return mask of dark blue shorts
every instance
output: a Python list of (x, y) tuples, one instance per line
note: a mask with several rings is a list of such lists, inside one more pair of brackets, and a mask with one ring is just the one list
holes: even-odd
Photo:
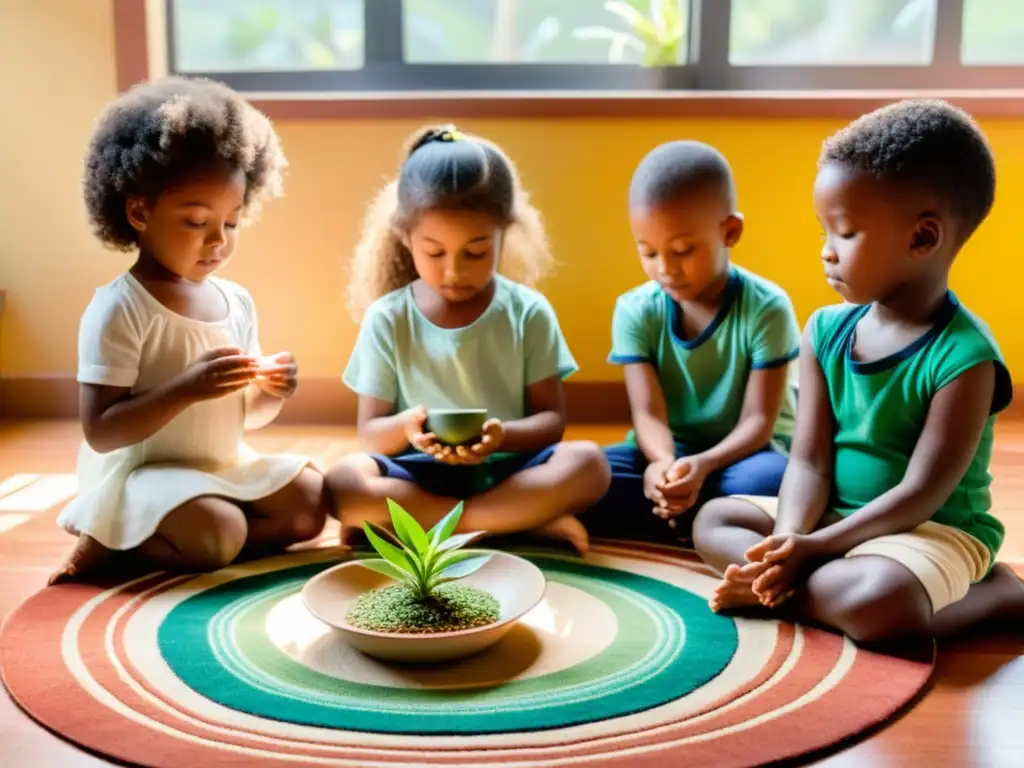
[[(609, 491), (597, 505), (580, 517), (592, 534), (598, 536), (656, 541), (671, 541), (688, 536), (692, 515), (681, 518), (675, 530), (652, 512), (653, 504), (643, 494), (643, 474), (649, 463), (639, 448), (629, 443), (606, 447), (605, 452), (612, 470), (612, 482)], [(705, 482), (693, 510), (712, 498), (735, 495), (754, 495), (777, 496), (787, 463), (786, 457), (771, 447), (766, 448), (710, 475)], [(676, 457), (680, 458), (693, 453), (684, 444), (676, 442)]]
[(382, 476), (411, 482), (431, 494), (464, 500), (484, 493), (521, 471), (547, 463), (557, 446), (551, 446), (536, 453), (505, 455), (479, 465), (465, 466), (452, 466), (437, 461), (427, 454), (414, 451), (395, 456), (371, 454), (378, 466)]

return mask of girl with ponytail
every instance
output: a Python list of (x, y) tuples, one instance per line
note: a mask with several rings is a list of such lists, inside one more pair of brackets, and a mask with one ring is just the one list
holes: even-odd
[[(562, 442), (566, 421), (563, 380), (577, 370), (549, 301), (533, 288), (554, 266), (541, 218), (523, 190), (511, 160), (495, 144), (449, 127), (423, 129), (413, 138), (397, 178), (371, 203), (352, 267), (348, 305), (362, 325), (343, 379), (359, 397), (358, 434), (368, 453), (348, 457), (328, 473), (328, 483), (344, 529), (360, 528), (365, 520), (385, 525), (389, 519), (385, 498), (396, 500), (427, 527), (434, 524), (459, 501), (467, 502), (459, 528), (501, 534), (531, 530), (568, 541), (582, 552), (588, 547), (586, 531), (575, 516), (605, 495), (610, 473), (602, 451), (594, 443)], [(488, 420), (472, 445), (444, 446), (427, 429), (427, 409), (487, 409)]]

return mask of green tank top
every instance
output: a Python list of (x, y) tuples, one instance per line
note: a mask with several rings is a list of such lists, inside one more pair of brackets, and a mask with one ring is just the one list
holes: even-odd
[(903, 350), (876, 361), (860, 362), (852, 358), (855, 326), (871, 307), (844, 304), (820, 309), (809, 321), (814, 352), (825, 377), (835, 424), (835, 452), (831, 506), (839, 515), (848, 516), (898, 484), (904, 476), (926, 420), (928, 408), (935, 393), (974, 366), (991, 361), (996, 365), (996, 386), (991, 411), (970, 466), (956, 489), (930, 519), (966, 532), (983, 542), (991, 550), (993, 562), (1004, 537), (1004, 525), (992, 515), (990, 464), (996, 415), (1008, 406), (1012, 398), (1011, 378), (997, 345), (984, 323), (961, 305), (951, 292), (935, 315), (933, 328)]

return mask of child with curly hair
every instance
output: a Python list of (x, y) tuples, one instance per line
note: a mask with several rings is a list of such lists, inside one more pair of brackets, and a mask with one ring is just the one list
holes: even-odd
[(697, 515), (693, 532), (697, 551), (724, 576), (710, 603), (715, 611), (758, 605), (774, 610), (788, 601), (796, 617), (834, 627), (860, 643), (911, 635), (948, 636), (987, 620), (1024, 619), (1024, 585), (1007, 565), (995, 562), (1005, 530), (992, 511), (990, 463), (995, 419), (1012, 401), (1012, 380), (997, 344), (984, 323), (958, 301), (949, 288), (949, 271), (966, 242), (989, 214), (996, 192), (995, 163), (983, 132), (967, 114), (941, 101), (912, 100), (888, 106), (860, 118), (825, 141), (814, 189), (814, 205), (825, 234), (820, 258), (827, 281), (845, 302), (818, 310), (809, 320), (802, 342), (799, 407), (790, 460), (778, 496), (746, 495), (709, 502)]
[(77, 546), (50, 583), (88, 574), (110, 558), (112, 551), (128, 552), (159, 568), (188, 571), (215, 569), (231, 563), (241, 551), (256, 552), (316, 537), (326, 520), (322, 477), (303, 456), (257, 454), (242, 441), (244, 431), (271, 423), (296, 388), (297, 365), (289, 352), (262, 357), (253, 300), (242, 287), (214, 275), (233, 255), (240, 225), (254, 218), (263, 200), (280, 195), (286, 161), (270, 122), (228, 87), (207, 80), (170, 78), (136, 87), (116, 99), (102, 115), (88, 149), (84, 180), (85, 201), (97, 236), (108, 247), (137, 254), (130, 270), (96, 291), (81, 320), (79, 338), (80, 415), (85, 438), (78, 461), (79, 494), (61, 513), (58, 523), (79, 538)]
[[(359, 395), (358, 434), (368, 453), (347, 458), (326, 475), (344, 530), (367, 521), (387, 523), (386, 497), (398, 501), (423, 524), (432, 525), (460, 500), (467, 500), (461, 528), (500, 534), (531, 530), (587, 548), (587, 534), (575, 515), (603, 496), (609, 484), (609, 469), (599, 446), (586, 442), (562, 442), (566, 419), (563, 380), (577, 369), (550, 303), (532, 287), (551, 268), (552, 260), (538, 212), (529, 204), (510, 159), (494, 143), (447, 128), (424, 129), (412, 141), (397, 180), (387, 186), (368, 210), (364, 234), (355, 255), (349, 291), (351, 308), (363, 322), (343, 381)], [(474, 446), (441, 446), (426, 428), (427, 409), (484, 408), (490, 417)]]

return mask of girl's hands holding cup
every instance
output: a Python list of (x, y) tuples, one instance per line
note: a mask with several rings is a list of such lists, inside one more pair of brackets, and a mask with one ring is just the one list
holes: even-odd
[(438, 446), (439, 452), (433, 454), (436, 459), (450, 465), (475, 465), (483, 463), (490, 455), (499, 449), (505, 438), (506, 428), (500, 420), (492, 418), (485, 422), (478, 441), (470, 445), (448, 446)]
[(435, 434), (424, 432), (427, 415), (427, 409), (421, 405), (412, 408), (405, 412), (405, 436), (409, 443), (414, 449), (432, 456), (436, 456), (441, 447), (437, 442)]

